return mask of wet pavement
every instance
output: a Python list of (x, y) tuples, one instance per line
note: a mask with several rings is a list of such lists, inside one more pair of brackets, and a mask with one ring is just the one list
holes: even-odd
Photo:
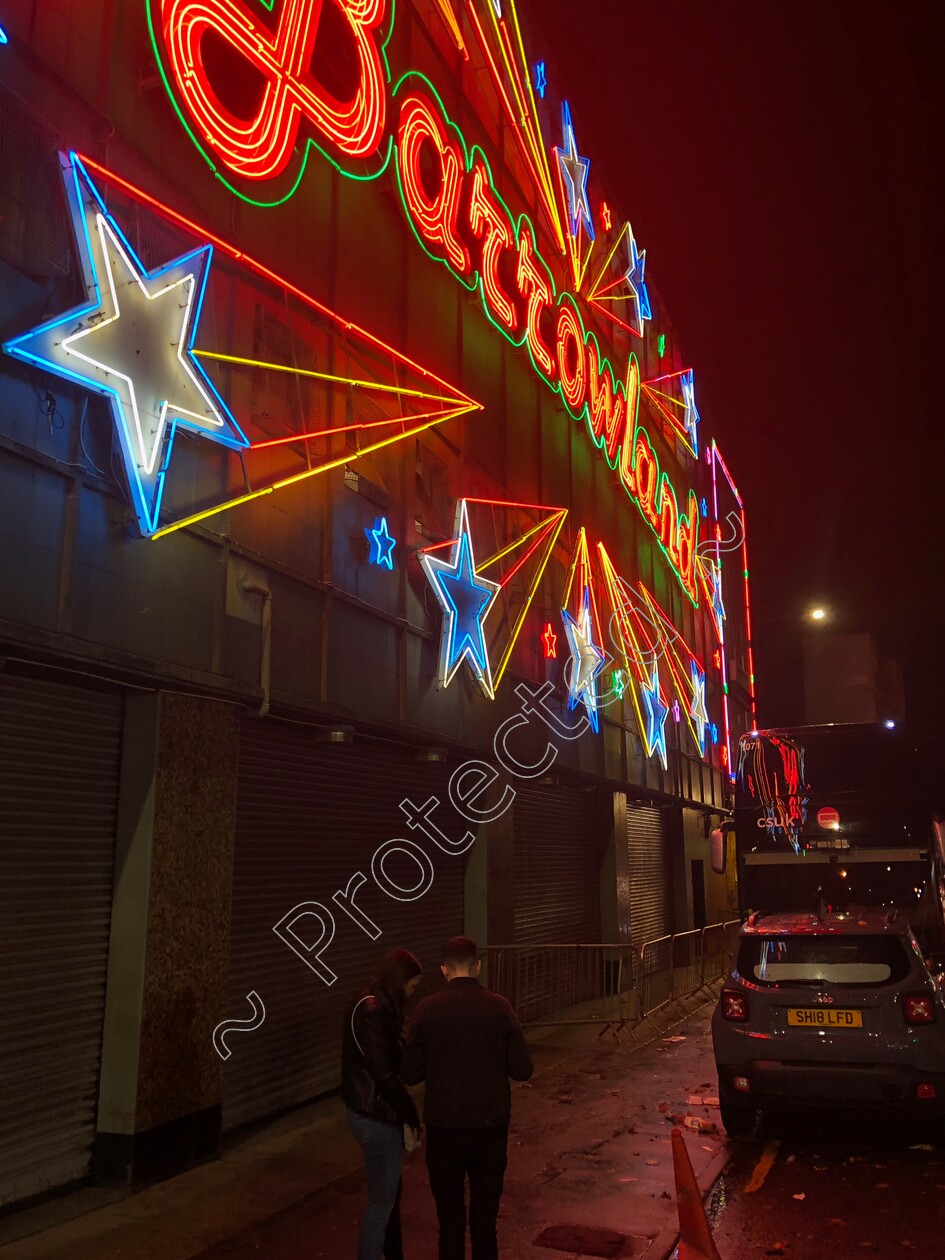
[[(590, 1053), (536, 1074), (532, 1082), (513, 1087), (513, 1116), (506, 1187), (499, 1224), (500, 1254), (504, 1257), (554, 1257), (595, 1254), (587, 1250), (558, 1250), (536, 1245), (536, 1239), (546, 1231), (565, 1245), (570, 1235), (586, 1245), (603, 1244), (602, 1254), (625, 1257), (665, 1255), (672, 1246), (676, 1217), (670, 1134), (673, 1121), (690, 1114), (690, 1124), (700, 1121), (708, 1133), (686, 1132), (694, 1169), (710, 1182), (727, 1157), (729, 1147), (718, 1130), (718, 1109), (701, 1101), (716, 1094), (707, 1010), (632, 1055), (627, 1047), (601, 1041)], [(201, 1253), (200, 1260), (249, 1260), (263, 1255), (276, 1260), (347, 1257), (356, 1255), (357, 1226), (365, 1192), (359, 1173), (339, 1180), (287, 1211)], [(406, 1255), (412, 1260), (436, 1260), (435, 1216), (422, 1150), (405, 1160), (402, 1216)], [(607, 1249), (607, 1237), (618, 1236)]]
[(789, 1260), (820, 1260), (874, 1255), (940, 1257), (945, 1255), (945, 1127), (911, 1126), (891, 1118), (822, 1110), (766, 1117), (758, 1136), (733, 1143), (737, 1151), (706, 1202), (721, 1260), (756, 1260), (761, 1257), (782, 1256)]
[[(708, 1190), (734, 1149), (718, 1130), (717, 1093), (709, 1027), (710, 1004), (678, 1023), (681, 1012), (663, 1012), (661, 1027), (638, 1030), (638, 1039), (655, 1038), (640, 1047), (596, 1035), (596, 1028), (535, 1030), (527, 1034), (537, 1062), (532, 1082), (513, 1087), (513, 1116), (506, 1187), (499, 1224), (500, 1254), (509, 1260), (594, 1254), (662, 1260), (672, 1251), (677, 1227), (670, 1132), (684, 1118), (708, 1131), (686, 1130), (687, 1145), (701, 1186)], [(221, 1160), (51, 1228), (35, 1223), (36, 1233), (5, 1245), (0, 1221), (0, 1255), (5, 1260), (255, 1260), (343, 1260), (356, 1254), (357, 1223), (365, 1199), (359, 1151), (345, 1128), (340, 1100), (331, 1097), (228, 1150)], [(407, 1260), (435, 1260), (436, 1226), (422, 1149), (406, 1159), (402, 1216)], [(540, 1235), (556, 1249), (535, 1244)]]

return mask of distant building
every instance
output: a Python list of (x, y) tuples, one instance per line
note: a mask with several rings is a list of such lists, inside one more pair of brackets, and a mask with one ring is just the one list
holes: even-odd
[(897, 660), (881, 657), (876, 641), (870, 633), (846, 634), (812, 633), (805, 637), (803, 655), (805, 721), (810, 724), (874, 722), (888, 720), (902, 722), (906, 714), (901, 668)]

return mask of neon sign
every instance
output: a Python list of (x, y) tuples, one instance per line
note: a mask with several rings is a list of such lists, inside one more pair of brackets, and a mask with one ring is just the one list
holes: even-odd
[(194, 347), (213, 250), (210, 244), (172, 260), (151, 273), (142, 265), (77, 156), (62, 158), (63, 174), (87, 300), (60, 316), (4, 344), (5, 352), (69, 379), (109, 398), (129, 489), (142, 532), (149, 535), (156, 527), (167, 468), (177, 427), (236, 449), (250, 445), (197, 358)]
[[(693, 605), (701, 599), (695, 557), (701, 519), (692, 490), (683, 504), (657, 458), (648, 432), (636, 421), (641, 390), (696, 455), (698, 414), (690, 372), (675, 374), (678, 397), (661, 397), (660, 381), (641, 382), (636, 357), (629, 354), (623, 376), (605, 358), (581, 311), (589, 307), (640, 338), (653, 312), (645, 280), (645, 251), (639, 250), (629, 223), (623, 224), (584, 301), (577, 299), (596, 243), (588, 191), (589, 160), (578, 153), (569, 103), (562, 105), (562, 144), (549, 149), (536, 118), (536, 98), (547, 84), (544, 63), (528, 63), (513, 1), (461, 8), (454, 0), (436, 0), (436, 9), (461, 54), (469, 59), (460, 16), (471, 25), (559, 253), (570, 259), (573, 292), (559, 290), (553, 277), (563, 260), (555, 254), (546, 262), (534, 224), (525, 213), (515, 219), (497, 189), (485, 152), (468, 146), (429, 79), (410, 71), (392, 88), (387, 52), (396, 14), (393, 0), (282, 0), (276, 17), (262, 15), (246, 0), (149, 0), (148, 13), (156, 56), (174, 107), (215, 174), (240, 195), (252, 200), (229, 180), (257, 186), (294, 181), (289, 192), (267, 203), (282, 201), (298, 187), (311, 146), (317, 148), (345, 175), (371, 179), (385, 170), (392, 155), (405, 215), (421, 246), (480, 298), (485, 314), (514, 345), (525, 345), (536, 371), (576, 421), (585, 420), (589, 434), (656, 535), (669, 564)], [(261, 89), (239, 117), (218, 54), (223, 47), (231, 63), (241, 62)], [(327, 66), (326, 40), (334, 40), (348, 70), (343, 87)], [(615, 280), (611, 263), (621, 246), (627, 255)], [(610, 233), (611, 208), (601, 203), (602, 222)], [(336, 10), (329, 25), (323, 21), (329, 5)]]
[(374, 528), (365, 528), (364, 532), (368, 540), (370, 548), (369, 563), (393, 571), (393, 552), (397, 542), (394, 537), (390, 535), (386, 516), (375, 518)]
[(419, 559), (444, 614), (438, 677), (442, 687), (448, 686), (461, 664), (466, 661), (484, 693), (490, 699), (494, 698), (492, 672), (485, 639), (484, 622), (501, 584), (485, 579), (477, 572), (465, 501), (461, 500), (457, 509), (453, 555), (449, 561), (428, 552), (421, 552)]
[[(89, 302), (6, 343), (3, 350), (104, 394), (111, 400), (131, 496), (141, 532), (156, 539), (238, 505), (298, 483), (357, 457), (330, 450), (320, 456), (308, 446), (346, 432), (356, 436), (360, 455), (414, 435), (438, 423), (481, 408), (478, 403), (246, 254), (86, 157), (61, 156), (62, 170)], [(244, 356), (220, 353), (194, 343), (200, 307), (214, 250), (292, 298), (312, 317), (338, 328), (367, 355), (389, 358), (397, 380), (361, 379), (299, 368), (295, 363), (262, 363)], [(316, 378), (398, 398), (394, 414), (386, 418), (249, 443), (205, 374), (201, 363), (213, 360)], [(242, 452), (241, 480), (248, 483), (253, 453), (275, 446), (305, 442), (308, 450), (302, 471), (260, 485), (158, 527), (158, 515), (168, 474), (174, 435), (178, 427)], [(109, 214), (91, 174), (199, 240), (198, 248), (149, 274), (138, 261), (114, 217)], [(173, 284), (178, 294), (190, 294), (191, 302), (163, 302), (161, 288)], [(128, 301), (142, 305), (143, 319), (121, 323), (121, 309), (133, 313)], [(85, 354), (94, 343), (101, 352), (105, 335), (114, 363), (107, 362), (105, 353)], [(153, 360), (137, 352), (149, 349), (155, 336), (160, 346)], [(175, 358), (182, 381), (172, 383), (167, 375)], [(176, 328), (163, 328), (163, 319), (173, 320), (175, 309), (179, 320)], [(107, 278), (125, 277), (113, 292)], [(183, 395), (198, 396), (201, 404), (193, 407)], [(73, 337), (85, 327), (91, 338)], [(71, 333), (64, 340), (60, 330), (68, 325)], [(93, 325), (105, 330), (90, 336)]]
[[(149, 0), (148, 19), (160, 71), (178, 116), (211, 169), (236, 195), (245, 196), (220, 169), (222, 164), (229, 176), (258, 182), (283, 176), (298, 151), (303, 155), (287, 198), (298, 188), (312, 145), (348, 174), (360, 174), (356, 163), (373, 157), (381, 148), (386, 124), (388, 69), (386, 47), (393, 25), (395, 0), (331, 0), (331, 6), (340, 17), (356, 84), (342, 100), (312, 72), (313, 53), (326, 7), (321, 0), (283, 0), (275, 29), (263, 23), (244, 0)], [(207, 46), (211, 41), (245, 66), (250, 80), (263, 84), (248, 118), (238, 115), (228, 103), (228, 73), (213, 74)], [(161, 31), (166, 64), (158, 50), (156, 25)], [(303, 130), (312, 133), (299, 145)]]
[[(487, 697), (494, 698), (565, 520), (568, 510), (524, 503), (468, 498), (457, 501), (454, 539), (424, 549), (418, 557), (444, 613), (438, 678), (441, 686), (448, 687), (464, 658)], [(511, 540), (478, 562), (469, 513), (484, 509), (493, 525), (499, 515), (507, 518)], [(501, 616), (513, 603), (508, 591), (516, 578), (520, 589), (513, 601), (520, 604), (518, 613), (503, 625)], [(546, 654), (554, 658), (556, 638), (549, 623), (543, 637)], [(437, 554), (449, 549), (451, 561)], [(523, 517), (531, 522), (523, 528)], [(494, 607), (497, 616), (489, 620)]]
[(488, 161), (478, 146), (468, 150), (460, 130), (450, 119), (437, 92), (424, 76), (411, 72), (393, 90), (399, 106), (395, 168), (407, 219), (426, 253), (446, 266), (469, 290), (479, 290), (484, 312), (514, 345), (526, 344), (536, 371), (561, 397), (572, 418), (586, 421), (590, 435), (653, 530), (674, 572), (693, 604), (699, 604), (695, 559), (700, 520), (698, 502), (692, 490), (683, 513), (667, 474), (662, 472), (648, 434), (636, 421), (640, 390), (639, 370), (635, 355), (628, 356), (626, 379), (618, 382), (593, 333), (586, 331), (580, 310), (570, 292), (556, 293), (551, 271), (539, 252), (534, 229), (526, 214), (515, 221), (496, 190)]

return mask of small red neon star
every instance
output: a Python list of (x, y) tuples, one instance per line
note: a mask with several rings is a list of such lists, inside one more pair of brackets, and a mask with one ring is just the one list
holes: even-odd
[(546, 626), (544, 633), (541, 637), (544, 644), (544, 654), (546, 659), (556, 659), (556, 645), (557, 637), (550, 622)]
[(612, 218), (611, 220), (611, 212), (607, 203), (601, 203), (601, 213), (604, 229), (609, 232), (611, 229)]
[(716, 650), (714, 654), (714, 661), (716, 668), (721, 668), (721, 654), (719, 650)]

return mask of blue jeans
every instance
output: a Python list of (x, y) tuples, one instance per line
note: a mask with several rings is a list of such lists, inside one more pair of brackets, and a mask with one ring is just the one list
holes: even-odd
[(361, 1223), (357, 1260), (403, 1260), (399, 1211), (403, 1146), (403, 1130), (401, 1125), (389, 1124), (360, 1115), (349, 1108), (347, 1112), (348, 1127), (363, 1149), (367, 1190), (367, 1207)]

